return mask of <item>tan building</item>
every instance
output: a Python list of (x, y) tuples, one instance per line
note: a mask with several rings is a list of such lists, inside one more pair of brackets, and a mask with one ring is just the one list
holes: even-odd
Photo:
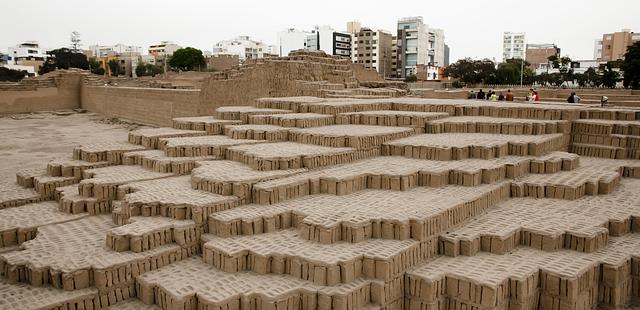
[(362, 27), (359, 32), (352, 34), (351, 58), (353, 63), (361, 64), (368, 69), (374, 69), (384, 77), (391, 77), (393, 73), (392, 59), (393, 55), (392, 48), (392, 42), (393, 38), (392, 34), (381, 30), (375, 31), (365, 27)]
[(604, 34), (602, 40), (602, 44), (600, 56), (597, 60), (604, 61), (610, 61), (614, 60), (623, 59), (627, 49), (627, 47), (631, 45), (636, 42), (640, 41), (640, 33), (634, 33), (627, 29), (624, 29), (620, 32), (611, 33), (607, 34)]
[(541, 67), (546, 67), (548, 63), (548, 58), (551, 56), (555, 56), (560, 57), (560, 49), (554, 44), (526, 44), (526, 54), (525, 59), (530, 65), (529, 67), (533, 70), (541, 69)]

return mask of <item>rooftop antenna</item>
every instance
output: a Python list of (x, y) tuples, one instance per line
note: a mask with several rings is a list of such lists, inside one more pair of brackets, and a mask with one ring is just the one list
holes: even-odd
[(77, 52), (82, 44), (81, 45), (80, 33), (76, 31), (73, 31), (71, 34), (70, 41), (71, 39), (71, 47), (74, 52)]

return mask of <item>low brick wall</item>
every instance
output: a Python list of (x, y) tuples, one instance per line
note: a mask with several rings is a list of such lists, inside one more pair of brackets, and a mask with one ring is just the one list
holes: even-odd
[(172, 127), (172, 118), (190, 116), (197, 116), (200, 103), (200, 89), (190, 89), (186, 90), (178, 89), (142, 88), (128, 87), (93, 86), (82, 86), (81, 104), (82, 108), (111, 117), (115, 117), (137, 122), (142, 124)]
[(57, 80), (57, 87), (22, 87), (18, 86), (14, 87), (6, 87), (0, 91), (0, 114), (5, 113), (25, 113), (43, 111), (64, 110), (80, 108), (80, 94), (79, 90), (82, 77), (78, 75), (68, 75), (63, 79)]

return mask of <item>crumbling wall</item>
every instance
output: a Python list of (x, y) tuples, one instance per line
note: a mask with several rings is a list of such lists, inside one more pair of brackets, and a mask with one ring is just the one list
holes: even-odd
[(125, 87), (97, 86), (86, 85), (82, 86), (82, 108), (111, 117), (115, 117), (129, 120), (144, 124), (170, 127), (172, 123), (172, 118), (198, 115), (198, 107), (200, 103), (200, 90), (147, 88)]
[(202, 105), (199, 110), (199, 115), (212, 115), (217, 107), (231, 105), (251, 105), (255, 99), (264, 97), (309, 96), (322, 96), (322, 90), (337, 90), (357, 87), (357, 82), (349, 60), (328, 56), (323, 53), (305, 51), (291, 52), (289, 57), (272, 58), (255, 60), (247, 63), (237, 69), (224, 72), (214, 75), (203, 83), (201, 98)]
[(80, 87), (82, 79), (82, 75), (69, 73), (58, 76), (51, 76), (43, 80), (32, 80), (32, 82), (24, 82), (12, 84), (6, 84), (0, 85), (0, 113), (26, 113), (30, 112), (74, 109), (80, 107)]
[(364, 65), (358, 64), (351, 64), (351, 66), (355, 74), (355, 76), (358, 82), (363, 83), (361, 82), (376, 81), (384, 81), (383, 77), (375, 70), (373, 69), (368, 69), (363, 66)]

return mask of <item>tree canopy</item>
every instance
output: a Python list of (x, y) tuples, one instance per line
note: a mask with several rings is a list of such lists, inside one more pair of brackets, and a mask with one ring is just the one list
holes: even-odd
[(462, 83), (475, 84), (486, 81), (496, 71), (494, 62), (488, 59), (476, 60), (469, 58), (461, 59), (445, 68), (445, 76), (448, 76), (459, 79)]
[(169, 60), (169, 65), (173, 68), (178, 70), (187, 71), (192, 71), (198, 69), (205, 68), (206, 64), (205, 59), (201, 50), (195, 48), (189, 47), (177, 49)]
[(0, 81), (17, 82), (21, 80), (26, 76), (27, 76), (27, 71), (21, 70), (23, 71), (17, 70), (15, 70), (4, 67), (0, 67)]
[(147, 64), (141, 63), (139, 64), (138, 64), (135, 70), (137, 76), (154, 76), (158, 74), (162, 73), (162, 68), (159, 67), (155, 65), (147, 63), (145, 63)]
[(629, 87), (633, 89), (640, 89), (640, 42), (637, 42), (632, 45), (628, 47), (625, 56), (625, 58), (621, 66), (624, 73), (624, 86)]
[(79, 69), (89, 70), (89, 63), (86, 56), (83, 53), (75, 52), (67, 48), (61, 48), (46, 52), (49, 56), (45, 62), (41, 67), (38, 74), (44, 74), (58, 69), (81, 68)]

